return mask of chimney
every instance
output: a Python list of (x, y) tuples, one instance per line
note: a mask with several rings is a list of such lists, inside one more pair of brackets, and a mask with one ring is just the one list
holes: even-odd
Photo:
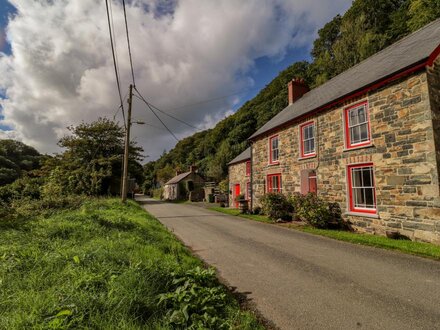
[(191, 171), (189, 172), (195, 173), (197, 169), (197, 166), (193, 165), (191, 165), (189, 169)]
[(288, 83), (288, 97), (289, 105), (293, 103), (303, 96), (303, 95), (309, 91), (309, 88), (302, 78), (294, 78), (293, 80)]

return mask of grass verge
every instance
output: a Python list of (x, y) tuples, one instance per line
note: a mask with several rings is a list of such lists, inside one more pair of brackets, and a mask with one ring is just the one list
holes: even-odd
[(250, 219), (255, 221), (269, 223), (274, 223), (273, 221), (268, 218), (268, 217), (263, 215), (243, 214), (237, 209), (225, 208), (212, 206), (207, 208), (211, 210), (234, 216), (238, 216), (244, 218)]
[[(292, 225), (287, 225), (288, 228), (298, 230), (312, 234), (323, 236), (334, 239), (352, 243), (399, 251), (404, 253), (427, 257), (440, 260), (440, 246), (428, 243), (418, 242), (407, 240), (401, 240), (391, 239), (383, 236), (379, 236), (368, 234), (364, 234), (338, 230), (323, 229), (319, 229), (308, 226)], [(241, 214), (239, 210), (217, 207), (209, 207), (209, 209), (230, 215), (237, 216), (257, 221), (269, 223), (275, 223), (266, 216), (262, 215), (257, 215)]]
[[(183, 306), (183, 313), (174, 313), (158, 301), (161, 294), (175, 295), (176, 279), (183, 278), (203, 264), (196, 258), (170, 233), (155, 219), (133, 202), (123, 205), (117, 199), (90, 199), (75, 209), (54, 212), (25, 219), (0, 220), (0, 329), (62, 329), (85, 328), (112, 329), (155, 329), (186, 328), (175, 324), (183, 324), (185, 314), (190, 308)], [(225, 297), (222, 305), (221, 324), (233, 329), (252, 329), (261, 327), (250, 313), (241, 311), (237, 302), (218, 282), (214, 277), (215, 283), (204, 289), (204, 285), (193, 284), (201, 291), (223, 290)], [(175, 316), (174, 323), (169, 320)]]
[(406, 240), (392, 239), (382, 236), (350, 232), (337, 230), (319, 229), (307, 226), (290, 226), (290, 228), (296, 229), (305, 232), (352, 243), (377, 247), (386, 249), (395, 250), (409, 254), (417, 255), (436, 259), (440, 260), (440, 246), (428, 243)]

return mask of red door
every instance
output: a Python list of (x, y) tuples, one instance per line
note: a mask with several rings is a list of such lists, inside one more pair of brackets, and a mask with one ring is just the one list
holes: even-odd
[(235, 203), (235, 207), (238, 208), (238, 204), (239, 204), (236, 200), (237, 196), (241, 195), (240, 194), (240, 184), (235, 184), (235, 192), (234, 197)]

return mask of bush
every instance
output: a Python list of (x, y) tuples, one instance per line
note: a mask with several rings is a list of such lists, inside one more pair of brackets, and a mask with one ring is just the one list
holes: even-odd
[(271, 219), (275, 220), (279, 219), (286, 220), (291, 220), (293, 211), (293, 207), (286, 197), (286, 196), (280, 193), (266, 193), (261, 199), (262, 209), (264, 213)]
[(167, 309), (167, 318), (168, 322), (173, 328), (194, 329), (227, 329), (231, 327), (224, 320), (226, 315), (227, 297), (224, 289), (218, 283), (216, 278), (214, 269), (203, 269), (196, 267), (195, 269), (187, 271), (185, 274), (181, 275), (175, 273), (171, 274), (174, 278), (171, 285), (172, 291), (159, 295), (159, 305), (164, 305)]
[(261, 207), (258, 206), (254, 208), (252, 213), (256, 215), (258, 215), (262, 214), (262, 210)]
[(158, 189), (153, 189), (153, 198), (159, 199), (163, 199), (163, 188), (156, 188)]
[(324, 201), (315, 194), (310, 193), (306, 195), (295, 194), (290, 197), (290, 202), (295, 210), (295, 213), (298, 218), (316, 228), (327, 228), (333, 224), (339, 224), (341, 217), (341, 211), (338, 203), (329, 203)]

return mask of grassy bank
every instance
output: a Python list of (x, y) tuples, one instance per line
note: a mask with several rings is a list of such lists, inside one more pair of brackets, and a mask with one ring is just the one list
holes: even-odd
[[(383, 236), (379, 236), (368, 234), (364, 234), (339, 230), (319, 229), (308, 226), (298, 225), (288, 225), (289, 228), (313, 234), (327, 237), (355, 244), (359, 244), (381, 248), (399, 251), (404, 253), (422, 256), (440, 260), (440, 246), (428, 243), (409, 241), (411, 240), (401, 240), (391, 239)], [(261, 215), (257, 215), (241, 214), (239, 210), (217, 207), (209, 207), (209, 209), (231, 215), (249, 219), (260, 222), (273, 223), (267, 216)]]
[[(92, 199), (72, 210), (62, 210), (26, 219), (0, 220), (0, 329), (24, 329), (28, 328), (49, 329), (93, 328), (108, 329), (156, 329), (183, 328), (187, 318), (191, 318), (191, 309), (204, 292), (217, 292), (212, 301), (217, 307), (219, 320), (211, 321), (229, 328), (252, 329), (260, 327), (250, 313), (240, 311), (238, 304), (209, 273), (197, 271), (201, 263), (155, 219), (142, 210), (138, 205), (132, 202), (125, 206), (115, 199)], [(200, 296), (193, 297), (189, 292), (184, 292), (190, 304), (181, 308), (175, 296), (175, 289), (185, 280), (188, 275), (188, 282)], [(163, 304), (158, 304), (160, 294), (166, 294)], [(202, 276), (205, 282), (195, 283)], [(217, 299), (219, 291), (222, 299)]]

